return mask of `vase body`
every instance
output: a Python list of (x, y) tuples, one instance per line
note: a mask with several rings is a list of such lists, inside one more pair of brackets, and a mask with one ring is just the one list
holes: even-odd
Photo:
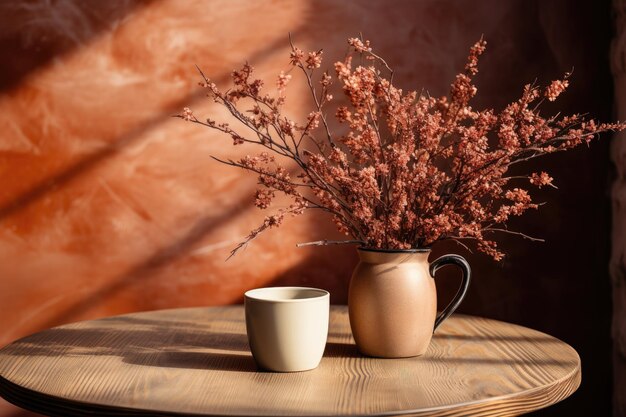
[[(464, 259), (457, 255), (447, 255), (438, 259), (430, 266), (428, 260), (430, 249), (419, 249), (403, 251), (387, 251), (363, 249), (358, 249), (360, 260), (353, 273), (350, 284), (348, 300), (350, 324), (357, 347), (363, 355), (387, 358), (396, 358), (418, 356), (426, 352), (436, 326), (453, 312), (464, 297), (469, 281), (469, 268)], [(437, 294), (434, 276), (437, 268), (445, 264), (455, 264), (464, 269), (463, 287), (449, 306), (437, 317)]]

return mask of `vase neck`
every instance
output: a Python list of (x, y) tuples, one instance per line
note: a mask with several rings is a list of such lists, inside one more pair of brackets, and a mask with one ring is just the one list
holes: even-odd
[(427, 262), (430, 253), (430, 249), (393, 250), (380, 250), (359, 248), (357, 249), (361, 262), (378, 264), (387, 263), (392, 263), (396, 264), (401, 263), (416, 263)]

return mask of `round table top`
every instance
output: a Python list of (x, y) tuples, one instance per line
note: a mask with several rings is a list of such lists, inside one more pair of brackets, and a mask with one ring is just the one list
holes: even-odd
[(450, 318), (437, 330), (426, 354), (422, 357), (399, 359), (377, 359), (360, 356), (352, 340), (346, 307), (333, 306), (327, 347), (320, 366), (313, 371), (290, 373), (258, 372), (248, 347), (242, 306), (214, 308), (190, 308), (137, 313), (66, 325), (41, 332), (12, 343), (0, 350), (0, 395), (18, 406), (51, 416), (122, 415), (179, 416), (223, 415), (234, 416), (270, 415), (291, 416), (362, 415), (384, 416), (408, 414), (421, 416), (506, 415), (521, 414), (553, 404), (567, 397), (578, 388), (581, 376), (579, 356), (573, 348), (551, 336), (520, 326), (476, 317), (457, 315)]

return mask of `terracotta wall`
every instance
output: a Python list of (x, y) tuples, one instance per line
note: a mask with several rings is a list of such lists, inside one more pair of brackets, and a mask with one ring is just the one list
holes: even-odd
[[(212, 133), (170, 117), (184, 106), (193, 107), (199, 115), (218, 111), (202, 97), (194, 64), (222, 84), (230, 71), (247, 59), (267, 78), (288, 67), (288, 31), (303, 49), (323, 48), (328, 63), (344, 54), (346, 37), (362, 32), (396, 69), (396, 81), (406, 88), (427, 88), (434, 95), (445, 93), (455, 72), (462, 68), (468, 47), (483, 34), (490, 44), (481, 64), (478, 105), (500, 107), (517, 96), (527, 81), (548, 82), (574, 67), (573, 86), (563, 100), (545, 111), (586, 111), (605, 120), (611, 116), (611, 87), (607, 59), (610, 20), (608, 1), (518, 0), (333, 1), (329, 0), (271, 1), (121, 1), (101, 2), (37, 0), (0, 2), (0, 346), (31, 332), (61, 323), (133, 311), (197, 305), (213, 305), (239, 302), (245, 289), (277, 283), (318, 286), (332, 290), (333, 302), (344, 302), (355, 257), (352, 248), (294, 248), (295, 243), (332, 236), (332, 229), (322, 218), (306, 217), (287, 223), (281, 231), (268, 233), (235, 258), (224, 263), (230, 249), (266, 215), (250, 204), (255, 179), (212, 162), (209, 155), (231, 157), (248, 152), (245, 147), (234, 149)], [(543, 415), (587, 415), (610, 407), (610, 365), (608, 251), (609, 222), (607, 198), (608, 140), (543, 161), (561, 190), (540, 193), (550, 203), (516, 223), (516, 227), (548, 239), (544, 245), (510, 238), (502, 243), (511, 255), (499, 265), (480, 255), (469, 255), (476, 277), (463, 311), (531, 326), (561, 338), (573, 345), (583, 357), (583, 386), (570, 400), (547, 411)], [(292, 114), (301, 116), (309, 112), (304, 88), (295, 80), (290, 87)], [(452, 276), (440, 281), (441, 300), (453, 294), (456, 282)], [(0, 416), (27, 415), (2, 402)], [(437, 247), (434, 256), (450, 248)]]

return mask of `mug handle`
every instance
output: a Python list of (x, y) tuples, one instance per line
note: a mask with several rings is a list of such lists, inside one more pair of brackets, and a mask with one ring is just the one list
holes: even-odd
[(437, 271), (441, 268), (447, 265), (456, 265), (462, 270), (462, 282), (460, 287), (453, 299), (443, 311), (436, 318), (433, 331), (434, 332), (441, 323), (446, 319), (456, 310), (463, 300), (468, 290), (471, 278), (471, 269), (467, 261), (462, 256), (454, 254), (448, 254), (440, 257), (431, 263), (429, 268), (430, 276), (434, 279)]

